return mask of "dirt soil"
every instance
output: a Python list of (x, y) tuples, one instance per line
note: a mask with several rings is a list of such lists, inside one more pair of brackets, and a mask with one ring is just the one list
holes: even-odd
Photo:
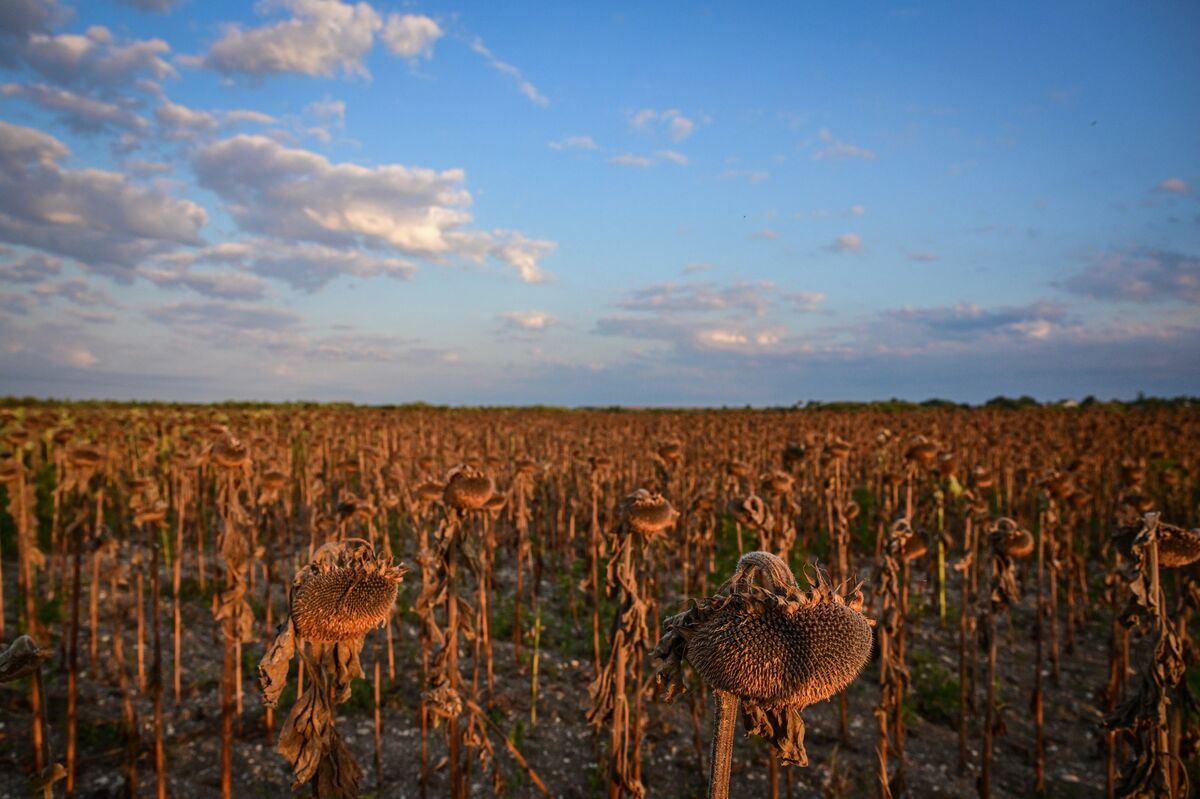
[[(543, 615), (560, 633), (544, 637), (536, 726), (530, 722), (530, 646), (516, 660), (511, 641), (496, 641), (493, 717), (506, 729), (554, 796), (582, 799), (605, 796), (603, 771), (597, 768), (596, 731), (585, 721), (592, 675), (590, 632), (583, 607), (580, 630), (573, 629), (559, 586), (542, 581)], [(908, 721), (906, 746), (908, 797), (973, 796), (980, 761), (983, 659), (980, 654), (979, 716), (972, 719), (968, 770), (960, 774), (957, 764), (957, 608), (943, 626), (916, 584), (908, 649), (918, 695)], [(200, 596), (184, 603), (184, 695), (176, 705), (171, 687), (170, 598), (164, 604), (164, 706), (169, 796), (184, 799), (219, 796), (221, 647), (208, 605)], [(1073, 653), (1064, 653), (1057, 685), (1046, 671), (1046, 796), (1102, 796), (1105, 786), (1099, 691), (1106, 681), (1109, 618), (1097, 611), (1078, 634)], [(337, 725), (364, 771), (363, 795), (394, 798), (449, 795), (447, 774), (435, 770), (424, 793), (418, 783), (420, 663), (412, 615), (396, 618), (396, 678), (384, 688), (382, 784), (375, 784), (371, 690), (366, 681), (340, 714)], [(877, 665), (872, 663), (849, 691), (849, 737), (839, 745), (837, 699), (805, 710), (810, 767), (780, 770), (779, 796), (875, 797), (877, 733), (872, 710), (879, 697)], [(1027, 592), (1010, 625), (1001, 624), (998, 672), (1006, 733), (996, 740), (994, 797), (1033, 795), (1031, 687), (1033, 683), (1032, 598)], [(87, 629), (81, 635), (78, 797), (126, 797), (120, 694), (110, 668), (111, 639), (100, 635), (100, 677), (87, 674)], [(648, 797), (703, 797), (705, 793), (711, 703), (706, 700), (698, 753), (686, 697), (669, 707), (652, 700), (642, 770)], [(244, 702), (234, 756), (234, 795), (240, 798), (290, 796), (290, 770), (264, 732), (264, 712), (252, 677), (264, 645), (260, 642), (244, 647)], [(29, 796), (24, 782), (32, 766), (26, 685), (0, 686), (0, 798)], [(731, 796), (768, 797), (768, 750), (761, 742), (739, 736), (735, 744)], [(46, 666), (55, 757), (63, 760), (66, 680), (61, 655)], [(148, 693), (136, 698), (143, 745), (137, 768), (138, 796), (154, 795), (152, 712)], [(540, 796), (497, 740), (498, 765), (511, 797)], [(492, 796), (492, 776), (472, 764), (470, 796)], [(441, 730), (430, 734), (431, 768), (446, 751)], [(511, 604), (510, 575), (500, 575), (495, 605)], [(375, 644), (370, 637), (363, 652), (364, 671), (371, 675)], [(131, 636), (124, 645), (132, 679), (137, 657)], [(467, 644), (464, 673), (475, 668)], [(282, 704), (275, 721), (276, 735), (287, 708)], [(663, 616), (679, 611), (682, 603), (665, 606)]]

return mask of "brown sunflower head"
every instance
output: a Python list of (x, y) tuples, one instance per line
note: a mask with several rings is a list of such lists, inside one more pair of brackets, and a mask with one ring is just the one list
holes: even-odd
[(96, 447), (85, 445), (78, 445), (69, 449), (67, 455), (67, 461), (70, 466), (77, 469), (86, 470), (99, 468), (104, 462), (103, 453)]
[(920, 437), (905, 451), (904, 456), (905, 460), (918, 465), (928, 465), (934, 462), (938, 452), (938, 448), (936, 444)]
[(661, 443), (658, 447), (657, 452), (658, 456), (664, 461), (668, 463), (674, 463), (680, 460), (683, 455), (683, 445), (678, 441), (672, 440)]
[(1164, 523), (1160, 523), (1158, 529), (1158, 557), (1159, 565), (1164, 568), (1177, 568), (1189, 565), (1200, 559), (1200, 529), (1186, 530), (1177, 526)]
[(789, 494), (793, 488), (795, 480), (793, 476), (785, 471), (778, 470), (765, 475), (761, 479), (761, 488), (764, 493), (773, 496)]
[(826, 444), (823, 453), (826, 459), (837, 461), (847, 461), (851, 453), (851, 447), (849, 443), (841, 439), (836, 439)]
[(624, 499), (618, 509), (618, 514), (621, 521), (630, 531), (648, 537), (654, 536), (674, 525), (679, 514), (665, 497), (658, 493), (652, 493), (644, 489), (638, 489)]
[(768, 526), (771, 520), (771, 516), (765, 502), (756, 495), (731, 499), (729, 505), (729, 510), (737, 522), (750, 529), (762, 529)]
[(273, 469), (262, 475), (262, 486), (264, 490), (272, 492), (277, 492), (283, 488), (287, 481), (287, 475), (281, 471)]
[(1007, 557), (1020, 559), (1031, 555), (1034, 549), (1034, 539), (1030, 532), (1020, 528), (1018, 524), (1010, 518), (1005, 517), (998, 520), (992, 529), (990, 538), (996, 552)]
[(664, 622), (664, 636), (653, 654), (664, 662), (687, 660), (710, 688), (721, 690), (766, 707), (803, 707), (833, 696), (854, 680), (865, 666), (871, 650), (871, 622), (861, 612), (863, 597), (857, 590), (849, 599), (837, 591), (818, 569), (808, 591), (801, 591), (785, 562), (769, 552), (755, 552), (744, 554), (724, 592), (698, 603), (689, 610)]
[(368, 542), (358, 539), (327, 543), (315, 553), (311, 562), (298, 572), (293, 582), (290, 615), (298, 636), (309, 641), (322, 642), (346, 641), (361, 638), (372, 629), (385, 623), (391, 614), (405, 569), (376, 554)]
[(249, 466), (250, 462), (249, 450), (245, 443), (232, 435), (226, 434), (217, 439), (210, 447), (208, 451), (209, 459), (223, 469), (243, 469)]
[(464, 464), (457, 467), (450, 472), (443, 493), (443, 499), (446, 505), (456, 510), (463, 511), (476, 510), (484, 507), (494, 492), (493, 480), (476, 467)]
[(987, 467), (981, 465), (975, 467), (972, 472), (972, 479), (974, 486), (978, 489), (986, 489), (992, 487), (996, 481), (993, 472)]

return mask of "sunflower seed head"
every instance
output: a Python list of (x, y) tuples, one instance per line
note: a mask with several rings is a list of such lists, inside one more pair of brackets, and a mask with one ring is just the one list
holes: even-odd
[[(810, 591), (801, 591), (786, 564), (773, 553), (755, 552), (742, 556), (728, 592), (703, 601), (664, 623), (664, 636), (653, 654), (662, 661), (686, 659), (710, 688), (722, 690), (766, 706), (800, 708), (825, 699), (846, 687), (863, 670), (872, 648), (871, 622), (861, 612), (861, 595), (856, 591), (849, 600), (835, 589), (818, 569)], [(762, 578), (763, 586), (754, 584), (755, 578)]]
[(385, 623), (390, 616), (405, 569), (377, 555), (366, 541), (352, 539), (324, 545), (314, 556), (312, 561), (298, 573), (293, 583), (291, 603), (291, 617), (298, 636), (309, 641), (332, 642), (362, 638), (368, 631)]
[(443, 494), (443, 499), (446, 505), (456, 510), (476, 510), (484, 507), (493, 494), (494, 485), (491, 479), (476, 467), (463, 464), (450, 471)]

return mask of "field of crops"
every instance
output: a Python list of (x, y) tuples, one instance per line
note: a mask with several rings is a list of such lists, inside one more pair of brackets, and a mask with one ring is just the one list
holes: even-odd
[(1194, 643), (1200, 585), (1200, 413), (1187, 403), (1053, 407), (816, 408), (772, 411), (590, 411), (406, 408), (7, 404), (0, 415), (0, 796), (174, 796), (464, 797), (468, 796), (665, 797), (1185, 796), (1200, 773), (1200, 678)]

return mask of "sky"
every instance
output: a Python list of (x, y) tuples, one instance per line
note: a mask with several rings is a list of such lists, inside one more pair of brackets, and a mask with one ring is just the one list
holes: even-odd
[(1200, 394), (1200, 4), (1190, 3), (504, 3), (307, 0), (5, 0), (0, 5), (0, 394), (46, 397), (178, 400), (331, 400), (377, 403), (736, 406), (788, 405), (800, 401), (945, 398), (969, 402), (1028, 393), (1040, 399)]

